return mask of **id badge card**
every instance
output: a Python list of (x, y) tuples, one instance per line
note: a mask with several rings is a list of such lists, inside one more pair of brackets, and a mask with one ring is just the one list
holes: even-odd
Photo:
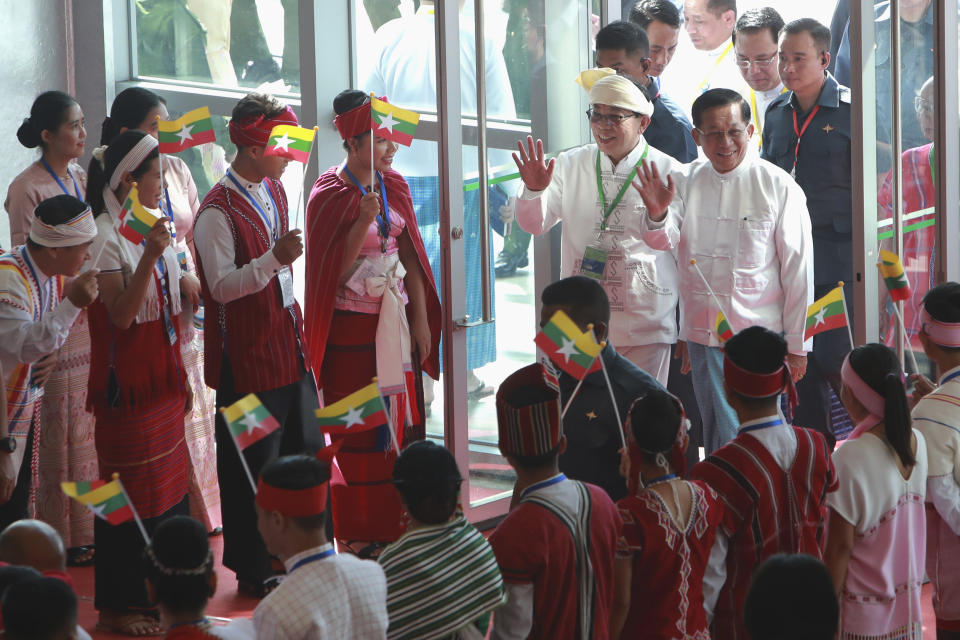
[(598, 246), (592, 245), (586, 247), (582, 260), (581, 259), (580, 273), (585, 276), (602, 281), (607, 264), (609, 255), (609, 251)]
[(165, 306), (164, 309), (164, 321), (165, 329), (167, 333), (169, 342), (172, 345), (177, 342), (177, 335), (170, 312), (169, 307)]
[(284, 308), (292, 307), (295, 301), (292, 273), (290, 266), (283, 266), (278, 272), (277, 277), (280, 285), (282, 296), (282, 304)]

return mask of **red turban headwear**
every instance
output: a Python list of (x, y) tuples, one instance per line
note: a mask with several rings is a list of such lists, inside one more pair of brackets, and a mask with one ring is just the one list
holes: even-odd
[[(362, 134), (367, 131), (371, 130), (371, 104), (369, 100), (367, 102), (334, 117), (334, 123), (342, 139), (346, 140)], [(378, 98), (387, 103), (387, 98), (385, 96)]]
[(725, 354), (723, 362), (724, 379), (728, 386), (734, 391), (745, 397), (761, 399), (775, 396), (784, 392), (788, 393), (788, 402), (791, 407), (795, 407), (797, 403), (797, 392), (788, 366), (786, 362), (774, 372), (768, 373), (759, 373), (748, 371), (736, 365)]
[(230, 139), (235, 145), (243, 147), (265, 147), (269, 141), (270, 133), (276, 125), (298, 125), (298, 120), (292, 108), (287, 106), (284, 111), (274, 117), (268, 118), (261, 114), (240, 119), (231, 119), (229, 123), (229, 131)]

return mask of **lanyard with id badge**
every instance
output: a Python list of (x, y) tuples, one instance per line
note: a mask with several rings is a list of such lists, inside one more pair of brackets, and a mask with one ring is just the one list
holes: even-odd
[(601, 153), (598, 149), (596, 160), (596, 172), (597, 188), (601, 206), (601, 217), (600, 230), (595, 241), (586, 247), (581, 262), (580, 271), (582, 275), (602, 281), (609, 257), (610, 249), (605, 249), (601, 240), (602, 235), (607, 229), (607, 221), (622, 199), (637, 173), (637, 169), (646, 157), (650, 146), (647, 142), (643, 152), (637, 163), (633, 168), (613, 200), (608, 207), (605, 191), (603, 187), (601, 172)]
[[(273, 213), (273, 221), (269, 218), (261, 206), (233, 175), (228, 169), (226, 175), (238, 189), (239, 193), (245, 197), (258, 212), (268, 233), (272, 235), (274, 245), (278, 241), (280, 224), (279, 211), (271, 191), (267, 188), (267, 194), (271, 202)], [(283, 265), (277, 273), (277, 277), (281, 290), (283, 308), (291, 308), (295, 302), (292, 271), (289, 265)]]

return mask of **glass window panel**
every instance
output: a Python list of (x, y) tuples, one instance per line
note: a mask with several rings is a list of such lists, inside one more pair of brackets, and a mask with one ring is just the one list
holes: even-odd
[(132, 11), (135, 16), (136, 67), (133, 72), (134, 76), (160, 78), (181, 82), (194, 82), (232, 88), (256, 88), (278, 94), (299, 94), (299, 31), (296, 0), (131, 0)]
[[(893, 53), (889, 12), (876, 11), (876, 38), (878, 209), (878, 240), (881, 248), (899, 255), (911, 288), (911, 296), (901, 303), (894, 303), (882, 278), (879, 285), (881, 341), (895, 349), (913, 351), (904, 355), (908, 371), (914, 371), (913, 360), (916, 360), (921, 372), (932, 377), (935, 372), (924, 354), (918, 338), (920, 308), (923, 296), (935, 282), (936, 211), (932, 164), (934, 125), (936, 115), (933, 70), (933, 2), (925, 10), (917, 11), (901, 5), (898, 42), (900, 59), (898, 100), (900, 112), (899, 128), (894, 123)], [(899, 142), (900, 162), (894, 163), (894, 141)], [(906, 333), (902, 331), (898, 316), (901, 312)], [(898, 189), (901, 210), (896, 211)]]

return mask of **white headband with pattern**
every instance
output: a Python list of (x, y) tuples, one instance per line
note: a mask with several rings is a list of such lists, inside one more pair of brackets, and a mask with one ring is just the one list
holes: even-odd
[(110, 190), (116, 190), (124, 173), (133, 172), (158, 145), (157, 139), (150, 135), (144, 135), (127, 153), (118, 164), (110, 178), (109, 183)]
[(43, 222), (39, 216), (35, 216), (31, 224), (29, 238), (38, 245), (51, 248), (70, 247), (80, 245), (93, 240), (97, 234), (97, 229), (91, 209), (88, 207), (73, 218), (57, 225), (49, 225)]

